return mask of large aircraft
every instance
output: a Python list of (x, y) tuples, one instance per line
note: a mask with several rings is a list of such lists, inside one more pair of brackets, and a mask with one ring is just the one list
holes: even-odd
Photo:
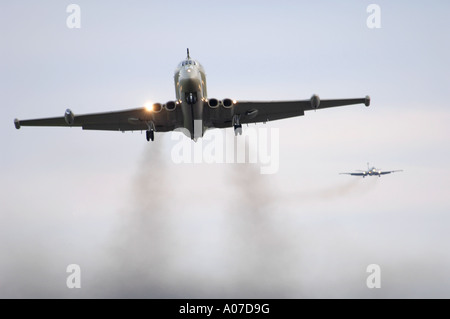
[(60, 117), (26, 120), (14, 120), (15, 126), (18, 130), (22, 126), (80, 127), (85, 130), (132, 131), (146, 131), (146, 141), (154, 140), (154, 132), (166, 132), (179, 129), (187, 136), (195, 141), (204, 135), (206, 129), (234, 127), (235, 134), (242, 134), (242, 124), (264, 122), (299, 116), (304, 116), (304, 111), (364, 103), (366, 107), (370, 105), (370, 97), (349, 99), (333, 99), (321, 100), (317, 94), (306, 100), (282, 101), (243, 101), (227, 98), (220, 100), (216, 98), (208, 98), (207, 91), (205, 70), (199, 62), (191, 58), (187, 48), (187, 57), (177, 67), (174, 75), (176, 95), (176, 99), (165, 103), (148, 104), (142, 107), (131, 109), (111, 112), (76, 115), (69, 109), (65, 111), (64, 116)]
[(345, 174), (355, 176), (361, 176), (364, 178), (367, 176), (376, 176), (381, 177), (381, 175), (383, 175), (390, 174), (396, 172), (400, 172), (404, 170), (383, 171), (374, 167), (370, 168), (369, 163), (367, 163), (367, 170), (357, 170), (357, 172), (351, 173), (339, 173), (341, 174)]

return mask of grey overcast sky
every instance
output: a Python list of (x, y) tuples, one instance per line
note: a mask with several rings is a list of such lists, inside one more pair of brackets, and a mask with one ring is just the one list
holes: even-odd
[[(450, 215), (450, 112), (448, 107), (450, 75), (449, 1), (441, 1), (228, 1), (224, 2), (200, 1), (22, 1), (2, 1), (0, 5), (0, 123), (1, 169), (0, 252), (0, 298), (159, 297), (168, 298), (225, 297), (265, 298), (340, 297), (376, 298), (411, 297), (450, 297)], [(209, 97), (254, 100), (308, 99), (314, 92), (322, 98), (362, 97), (369, 93), (373, 101), (370, 108), (359, 105), (307, 113), (302, 117), (262, 124), (258, 128), (279, 129), (279, 171), (272, 175), (260, 175), (257, 164), (174, 164), (171, 158), (172, 141), (169, 134), (157, 134), (155, 143), (147, 143), (142, 133), (88, 132), (73, 128), (14, 128), (12, 120), (62, 115), (68, 106), (77, 114), (141, 107), (146, 100), (165, 102), (174, 98), (173, 70), (185, 56), (187, 46), (206, 69)], [(383, 169), (404, 169), (403, 173), (363, 179), (337, 174), (365, 168), (367, 162)], [(81, 289), (66, 288), (66, 266), (77, 263), (81, 268)], [(381, 268), (381, 289), (366, 288), (366, 266), (377, 263)], [(68, 29), (66, 7), (73, 2), (81, 7), (81, 29)], [(381, 29), (368, 29), (366, 8), (373, 2), (381, 7)]]

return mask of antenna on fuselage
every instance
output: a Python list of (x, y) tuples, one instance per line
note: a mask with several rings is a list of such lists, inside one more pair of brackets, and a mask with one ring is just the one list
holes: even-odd
[(189, 48), (187, 48), (187, 59), (190, 59), (190, 55)]

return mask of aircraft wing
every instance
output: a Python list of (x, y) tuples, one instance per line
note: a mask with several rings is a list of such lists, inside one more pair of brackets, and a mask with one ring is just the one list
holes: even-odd
[(339, 174), (343, 174), (355, 176), (365, 176), (368, 174), (364, 173), (341, 173)]
[(390, 174), (396, 172), (400, 172), (403, 170), (394, 170), (392, 171), (383, 171), (379, 173), (379, 175), (383, 175)]
[(228, 116), (223, 116), (213, 119), (213, 125), (220, 128), (232, 126), (232, 116), (235, 115), (239, 117), (239, 122), (242, 124), (264, 122), (299, 116), (303, 116), (305, 111), (356, 104), (364, 104), (369, 107), (370, 103), (370, 97), (350, 99), (338, 99), (320, 100), (318, 96), (314, 95), (311, 99), (294, 101), (235, 101), (234, 110), (233, 114), (230, 113)]
[(59, 117), (25, 120), (15, 120), (14, 123), (17, 129), (23, 126), (42, 126), (65, 127), (80, 127), (85, 130), (129, 131), (138, 130), (147, 130), (149, 126), (148, 122), (153, 122), (156, 131), (163, 132), (170, 131), (178, 127), (182, 126), (182, 114), (180, 105), (176, 105), (174, 109), (170, 111), (161, 106), (157, 111), (149, 111), (144, 107), (133, 109), (111, 112), (87, 114), (83, 115), (75, 115), (68, 109), (63, 117)]

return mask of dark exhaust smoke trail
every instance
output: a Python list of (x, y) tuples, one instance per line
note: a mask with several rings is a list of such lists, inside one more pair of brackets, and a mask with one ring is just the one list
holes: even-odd
[[(114, 284), (109, 281), (106, 296), (112, 297), (165, 298), (277, 298), (302, 297), (304, 293), (300, 285), (303, 278), (299, 268), (303, 265), (300, 246), (303, 234), (292, 226), (296, 216), (284, 211), (283, 192), (272, 186), (275, 180), (275, 175), (261, 175), (259, 166), (255, 164), (245, 164), (219, 165), (217, 170), (211, 170), (211, 166), (181, 166), (175, 180), (171, 167), (167, 162), (168, 151), (164, 147), (164, 139), (159, 139), (147, 147), (132, 184), (132, 191), (128, 206), (122, 210), (122, 220), (114, 239), (109, 278), (114, 278)], [(331, 198), (351, 193), (360, 186), (360, 180), (352, 180), (340, 185), (311, 191), (300, 192), (300, 202), (305, 198), (314, 199)], [(223, 219), (218, 229), (218, 248), (208, 242), (207, 232), (196, 230), (199, 224), (204, 229), (211, 229), (206, 217), (215, 214)], [(192, 177), (196, 178), (188, 183), (195, 189), (204, 189), (205, 193), (200, 193), (197, 201), (177, 189), (176, 184)], [(222, 193), (211, 192), (201, 187), (218, 178), (226, 179)], [(190, 204), (183, 207), (182, 212), (175, 212), (172, 205), (179, 195)], [(219, 210), (203, 204), (202, 195), (207, 197)], [(190, 221), (190, 225), (180, 225), (180, 217)], [(190, 257), (197, 256), (197, 260)]]
[[(230, 185), (234, 193), (231, 204), (227, 210), (226, 215), (228, 230), (229, 266), (232, 271), (230, 281), (230, 297), (245, 298), (279, 298), (292, 296), (292, 287), (295, 275), (294, 274), (297, 260), (293, 260), (293, 256), (298, 256), (295, 247), (295, 237), (289, 234), (289, 230), (284, 228), (288, 223), (285, 219), (277, 200), (278, 192), (270, 186), (273, 176), (260, 174), (260, 169), (258, 165), (248, 164), (240, 164), (229, 166)], [(298, 296), (298, 287), (294, 288)]]
[(165, 275), (170, 264), (171, 255), (170, 246), (171, 231), (170, 216), (166, 210), (165, 203), (167, 197), (165, 181), (167, 180), (165, 158), (162, 153), (164, 139), (162, 138), (152, 143), (145, 151), (132, 185), (130, 203), (127, 208), (122, 210), (121, 223), (114, 239), (113, 258), (112, 262), (116, 265), (115, 274), (116, 286), (112, 290), (112, 297), (129, 298), (135, 297), (144, 298), (158, 298), (165, 297), (167, 293), (164, 288), (168, 279)]

